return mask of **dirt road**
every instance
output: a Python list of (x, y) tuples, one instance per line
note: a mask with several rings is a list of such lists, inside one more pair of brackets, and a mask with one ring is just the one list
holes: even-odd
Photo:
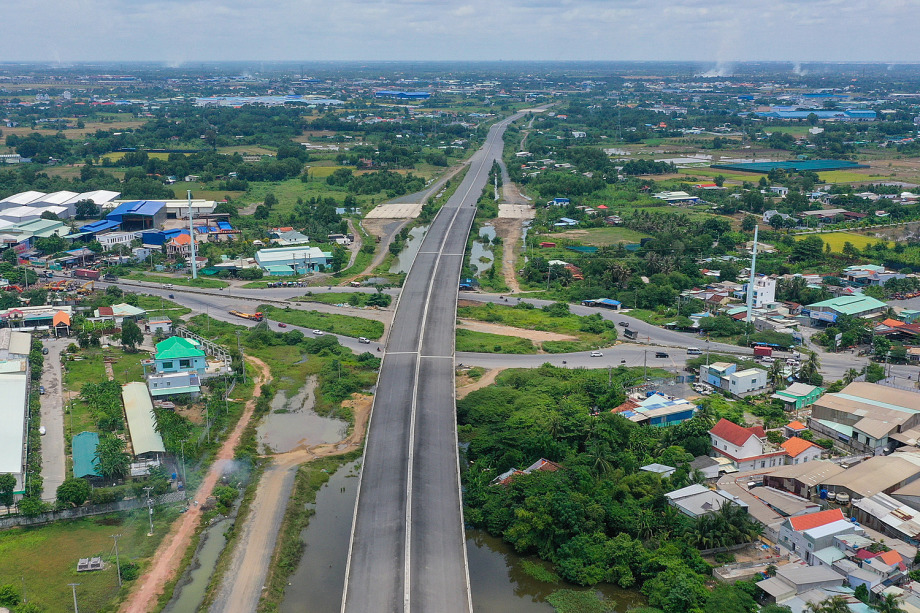
[[(201, 506), (192, 506), (172, 527), (169, 534), (163, 540), (153, 557), (153, 564), (136, 582), (133, 591), (119, 610), (123, 613), (146, 613), (152, 610), (159, 596), (168, 582), (174, 578), (201, 518)], [(224, 466), (232, 459), (243, 432), (249, 423), (255, 406), (255, 399), (260, 395), (262, 386), (270, 377), (269, 367), (260, 360), (251, 356), (246, 356), (246, 361), (258, 368), (260, 374), (256, 382), (252, 400), (248, 402), (236, 426), (224, 443), (215, 460), (195, 494), (193, 499), (204, 500), (209, 496), (223, 472)]]
[(355, 420), (353, 431), (344, 439), (335, 443), (301, 447), (289, 452), (273, 456), (273, 464), (264, 472), (233, 555), (233, 559), (210, 610), (216, 613), (230, 611), (256, 611), (266, 580), (271, 560), (275, 552), (278, 536), (286, 507), (291, 496), (294, 479), (298, 465), (319, 458), (343, 454), (361, 447), (372, 405), (372, 396), (357, 395), (345, 403), (352, 408)]
[(511, 293), (519, 293), (521, 289), (516, 276), (516, 267), (522, 241), (522, 219), (507, 219), (499, 218), (492, 221), (497, 235), (502, 238), (502, 274), (505, 285), (510, 289)]

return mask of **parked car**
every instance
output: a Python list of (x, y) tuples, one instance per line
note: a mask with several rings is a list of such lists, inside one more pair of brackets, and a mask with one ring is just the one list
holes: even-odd
[(312, 332), (313, 335), (317, 336), (321, 336), (325, 333), (324, 332), (320, 330), (314, 329)]
[(174, 285), (170, 283), (168, 283), (164, 285), (164, 288), (169, 289), (173, 289), (174, 287)]
[(665, 352), (656, 352), (655, 354), (655, 358), (669, 358), (669, 354)]
[(603, 353), (599, 351), (591, 351), (590, 353), (590, 357), (603, 357)]
[(46, 434), (46, 430), (45, 426), (40, 426), (39, 430), (39, 434), (43, 436)]
[(48, 355), (49, 351), (50, 350), (46, 347), (43, 347), (42, 350), (42, 354), (44, 355)]
[(767, 356), (761, 358), (761, 362), (765, 364), (771, 364), (775, 362), (775, 358)]
[(45, 394), (45, 390), (44, 386), (39, 385), (39, 393), (40, 395), (44, 395)]
[(282, 322), (280, 322), (277, 324), (279, 328), (286, 328), (287, 326), (287, 324)]
[(364, 337), (359, 337), (358, 342), (362, 344), (370, 344), (370, 340), (368, 338)]

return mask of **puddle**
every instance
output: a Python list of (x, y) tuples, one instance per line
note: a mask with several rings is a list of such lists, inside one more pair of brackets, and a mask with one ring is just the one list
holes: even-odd
[[(471, 249), (470, 265), (474, 270), (474, 276), (479, 277), (483, 273), (491, 269), (494, 263), (494, 254), (492, 251), (491, 243), (494, 239), (496, 235), (495, 227), (488, 225), (484, 225), (480, 230), (479, 235), (479, 239), (473, 241)], [(488, 242), (485, 241), (484, 238), (488, 238)]]
[(389, 271), (391, 273), (408, 273), (426, 234), (429, 226), (418, 226), (410, 230), (404, 247), (400, 253), (395, 259)]
[(230, 524), (226, 519), (210, 524), (202, 533), (201, 540), (190, 569), (184, 575), (177, 586), (172, 598), (163, 613), (191, 613), (197, 610), (204, 599), (207, 586), (214, 571), (217, 560), (226, 543), (224, 533)]
[(257, 438), (261, 454), (269, 448), (276, 453), (285, 453), (303, 445), (312, 445), (337, 442), (343, 439), (347, 432), (347, 422), (339, 419), (320, 416), (313, 411), (315, 397), (314, 392), (317, 382), (316, 376), (310, 376), (297, 394), (289, 399), (281, 391), (272, 400), (272, 410), (263, 420), (257, 429)]

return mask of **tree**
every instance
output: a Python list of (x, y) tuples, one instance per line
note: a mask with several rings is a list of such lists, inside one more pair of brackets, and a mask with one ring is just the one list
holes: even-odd
[(72, 478), (64, 480), (57, 489), (56, 494), (58, 502), (66, 505), (79, 506), (83, 504), (90, 496), (90, 488), (89, 484), (85, 479), (79, 478)]
[(130, 457), (126, 450), (126, 442), (110, 434), (106, 433), (101, 436), (97, 447), (95, 456), (98, 462), (98, 467), (102, 476), (106, 478), (117, 478), (126, 474), (130, 463)]
[(888, 354), (891, 349), (891, 344), (890, 340), (883, 336), (877, 336), (872, 340), (873, 350), (873, 354), (880, 359), (884, 359)]
[(757, 222), (755, 217), (752, 215), (746, 215), (742, 220), (741, 229), (746, 232), (752, 232), (755, 228)]
[(817, 602), (808, 603), (806, 610), (810, 613), (849, 613), (850, 609), (845, 598), (840, 596), (837, 596)]
[(872, 362), (874, 363), (869, 364), (865, 370), (866, 378), (866, 382), (875, 383), (885, 378), (885, 370), (882, 365)]
[(713, 181), (716, 185), (718, 187), (722, 187), (724, 184), (725, 178), (723, 175), (719, 174), (714, 177)]
[(135, 352), (137, 345), (143, 342), (143, 334), (138, 325), (133, 320), (125, 319), (122, 325), (121, 341), (123, 346), (131, 352)]
[(19, 591), (13, 584), (0, 585), (0, 606), (9, 607), (14, 607), (20, 603), (21, 599)]
[(821, 259), (824, 245), (823, 241), (817, 236), (811, 235), (800, 241), (796, 241), (792, 248), (790, 260), (796, 262), (806, 262), (817, 261)]
[(11, 474), (5, 473), (0, 475), (0, 503), (7, 507), (8, 510), (12, 505), (14, 500), (14, 492), (16, 484), (16, 478)]
[(872, 607), (880, 613), (905, 613), (905, 609), (903, 609), (895, 596), (891, 593), (887, 594)]
[(75, 206), (75, 215), (77, 219), (86, 219), (90, 217), (96, 217), (99, 213), (99, 207), (91, 200), (79, 200)]
[(768, 372), (768, 378), (770, 381), (774, 392), (775, 392), (784, 379), (784, 368), (782, 360), (775, 360), (771, 365), (770, 369)]
[(264, 199), (263, 204), (270, 209), (278, 203), (278, 199), (273, 193), (269, 192)]
[(40, 499), (32, 497), (25, 497), (18, 502), (18, 507), (21, 514), (27, 517), (33, 517), (37, 516), (45, 511), (47, 507)]

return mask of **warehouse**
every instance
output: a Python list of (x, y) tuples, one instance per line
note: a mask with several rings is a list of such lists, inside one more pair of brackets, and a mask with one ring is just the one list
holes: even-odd
[(305, 245), (297, 247), (268, 248), (258, 250), (255, 255), (255, 259), (259, 266), (266, 270), (273, 270), (269, 267), (280, 266), (288, 266), (297, 274), (316, 271), (323, 267), (327, 266), (332, 257), (332, 252), (323, 252), (318, 248)]
[(880, 300), (861, 294), (842, 296), (808, 305), (803, 310), (803, 314), (808, 314), (813, 325), (818, 321), (829, 323), (835, 322), (839, 316), (846, 315), (865, 319), (880, 316), (888, 309), (888, 305)]
[(122, 229), (127, 231), (146, 230), (162, 226), (166, 219), (166, 210), (163, 201), (152, 201), (140, 200), (136, 201), (125, 202), (106, 215), (107, 220), (120, 222)]
[(122, 395), (134, 457), (143, 457), (154, 459), (165, 452), (163, 441), (156, 429), (156, 423), (151, 398), (144, 382), (132, 382), (122, 386)]
[(411, 92), (387, 90), (382, 90), (375, 92), (375, 98), (389, 98), (403, 100), (426, 100), (431, 97), (431, 93), (427, 92)]
[(0, 395), (4, 400), (0, 405), (0, 424), (4, 424), (0, 431), (0, 474), (12, 474), (16, 479), (15, 493), (24, 494), (24, 480), (27, 451), (26, 447), (28, 423), (28, 359), (11, 359), (0, 361)]

